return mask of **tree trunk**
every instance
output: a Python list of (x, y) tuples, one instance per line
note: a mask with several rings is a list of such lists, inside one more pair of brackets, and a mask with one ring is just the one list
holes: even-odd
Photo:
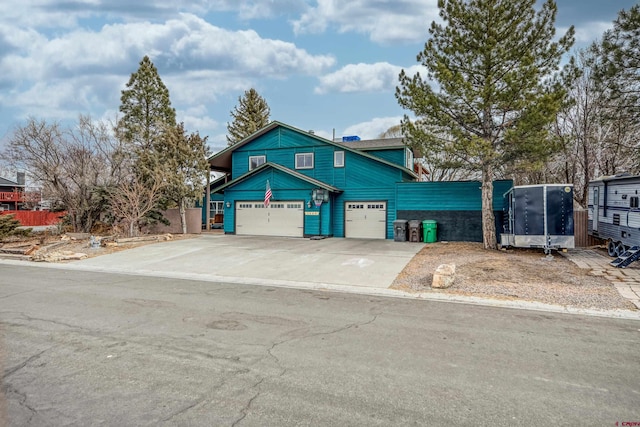
[(185, 205), (185, 200), (184, 198), (180, 200), (179, 207), (180, 217), (182, 229), (182, 234), (187, 234), (186, 212)]
[(495, 224), (495, 219), (493, 211), (493, 183), (494, 175), (493, 166), (485, 164), (482, 168), (482, 185), (481, 189), (482, 197), (482, 220), (483, 242), (485, 249), (497, 249), (497, 242)]

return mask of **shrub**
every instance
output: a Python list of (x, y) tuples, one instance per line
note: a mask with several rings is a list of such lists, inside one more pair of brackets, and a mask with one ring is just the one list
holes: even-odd
[(21, 225), (19, 221), (15, 219), (13, 215), (0, 215), (0, 240), (10, 236), (25, 236), (30, 234), (30, 229), (21, 229), (19, 228)]

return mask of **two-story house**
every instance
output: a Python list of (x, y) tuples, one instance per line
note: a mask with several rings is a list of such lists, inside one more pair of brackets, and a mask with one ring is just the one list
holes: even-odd
[[(335, 142), (275, 121), (246, 139), (211, 156), (209, 162), (212, 170), (226, 173), (225, 183), (212, 190), (216, 194), (223, 194), (224, 233), (301, 237), (310, 236), (325, 236), (392, 239), (395, 216), (396, 183), (416, 181), (417, 176), (413, 171), (413, 157), (411, 151), (398, 140)], [(270, 191), (270, 200), (265, 204), (265, 196)]]
[(25, 201), (25, 174), (21, 172), (17, 174), (17, 181), (12, 181), (8, 179), (0, 177), (0, 210), (17, 210), (21, 208)]

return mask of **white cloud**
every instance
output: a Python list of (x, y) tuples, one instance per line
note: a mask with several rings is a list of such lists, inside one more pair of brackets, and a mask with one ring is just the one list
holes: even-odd
[(281, 14), (301, 13), (306, 7), (305, 0), (138, 0), (78, 0), (63, 2), (59, 0), (26, 0), (22, 1), (8, 1), (0, 2), (0, 21), (23, 27), (40, 28), (72, 28), (80, 26), (80, 21), (98, 17), (109, 19), (113, 18), (122, 19), (129, 22), (139, 20), (160, 20), (169, 18), (183, 12), (203, 15), (212, 12), (236, 12), (240, 19), (246, 20), (272, 18)]
[[(575, 26), (575, 35), (576, 45), (579, 47), (589, 45), (596, 39), (601, 39), (604, 32), (612, 28), (613, 24), (612, 22), (596, 21), (588, 21)], [(564, 35), (568, 29), (568, 27), (558, 28), (557, 33), (560, 36)]]
[(240, 0), (224, 0), (219, 3), (226, 3), (229, 8), (237, 8), (241, 19), (250, 19), (271, 18), (279, 14), (300, 13), (305, 9), (305, 0), (271, 0), (267, 1), (263, 0)]
[[(374, 92), (393, 91), (398, 84), (398, 76), (403, 68), (386, 62), (380, 62), (372, 64), (350, 64), (330, 74), (320, 77), (320, 85), (315, 88), (315, 93), (320, 94), (335, 92), (345, 93), (364, 92)], [(420, 72), (423, 77), (426, 76), (426, 68), (417, 65), (404, 69), (408, 75), (413, 75)]]
[(396, 116), (394, 117), (385, 117), (375, 118), (369, 121), (351, 125), (344, 130), (341, 136), (357, 135), (362, 139), (376, 139), (383, 133), (393, 126), (399, 125), (402, 118), (401, 116)]
[(382, 0), (373, 2), (369, 0), (352, 0), (348, 1), (326, 0), (317, 0), (317, 7), (311, 7), (296, 20), (292, 22), (295, 34), (324, 32), (329, 27), (337, 27), (339, 32), (354, 32), (368, 35), (372, 41), (381, 43), (426, 41), (428, 33), (428, 27), (431, 22), (439, 19), (437, 4), (437, 0)]
[[(222, 94), (245, 90), (261, 78), (280, 79), (299, 74), (318, 75), (333, 65), (336, 59), (327, 55), (313, 55), (289, 42), (264, 38), (254, 31), (231, 31), (217, 27), (194, 15), (182, 14), (177, 18), (161, 23), (139, 22), (107, 24), (98, 30), (76, 29), (51, 37), (33, 30), (20, 30), (0, 23), (0, 49), (5, 52), (0, 58), (0, 103), (6, 107), (12, 107), (29, 115), (55, 119), (75, 118), (78, 113), (95, 113), (119, 105), (119, 96), (130, 74), (136, 70), (142, 57), (148, 54), (158, 69), (162, 79), (169, 88), (174, 106), (207, 104)], [(192, 125), (204, 126), (203, 118), (186, 116)]]
[(288, 42), (262, 38), (254, 30), (240, 31), (229, 31), (212, 25), (200, 18), (190, 14), (183, 14), (177, 19), (173, 19), (161, 24), (153, 24), (149, 22), (105, 25), (99, 32), (77, 30), (50, 40), (25, 33), (23, 37), (33, 39), (31, 44), (25, 45), (25, 50), (6, 55), (0, 63), (2, 73), (41, 79), (55, 76), (109, 72), (114, 69), (118, 72), (131, 68), (132, 59), (138, 60), (148, 53), (158, 68), (174, 72), (186, 70), (223, 70), (246, 76), (277, 77), (287, 74), (317, 74), (334, 64), (335, 58), (325, 55), (312, 55)]
[(194, 132), (198, 132), (202, 138), (208, 137), (209, 133), (219, 127), (219, 122), (212, 119), (206, 106), (201, 104), (202, 105), (197, 105), (191, 106), (185, 110), (176, 110), (176, 117), (179, 122), (184, 122), (185, 128), (189, 133)]

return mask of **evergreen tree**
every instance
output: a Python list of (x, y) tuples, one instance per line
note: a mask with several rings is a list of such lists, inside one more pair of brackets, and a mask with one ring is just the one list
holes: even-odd
[(162, 81), (156, 68), (149, 58), (145, 56), (140, 63), (138, 70), (131, 75), (126, 87), (122, 92), (120, 110), (123, 116), (118, 123), (118, 128), (125, 142), (131, 143), (138, 149), (145, 150), (151, 148), (155, 138), (161, 135), (165, 126), (176, 126), (176, 116), (175, 111), (171, 106), (169, 91)]
[(227, 138), (229, 147), (257, 131), (269, 123), (270, 109), (265, 99), (261, 97), (255, 89), (251, 88), (250, 90), (244, 92), (244, 96), (238, 98), (238, 104), (230, 113), (233, 121), (227, 124), (228, 133)]
[(610, 100), (610, 104), (640, 119), (640, 5), (635, 5), (627, 11), (621, 10), (618, 17), (614, 22), (614, 27), (604, 33), (602, 40), (593, 44), (592, 49), (598, 57), (595, 63), (595, 77), (600, 89), (604, 91)]
[(495, 249), (497, 244), (493, 206), (493, 181), (502, 166), (517, 161), (538, 161), (551, 153), (553, 147), (548, 142), (547, 131), (566, 95), (560, 84), (553, 84), (550, 78), (558, 70), (560, 60), (573, 44), (573, 26), (556, 43), (554, 25), (557, 8), (554, 0), (547, 0), (536, 13), (535, 0), (438, 0), (443, 25), (433, 22), (430, 28), (431, 37), (416, 59), (428, 69), (428, 81), (418, 74), (411, 78), (402, 70), (396, 96), (401, 107), (415, 112), (416, 120), (412, 122), (406, 114), (401, 124), (407, 143), (424, 152), (444, 153), (443, 158), (456, 160), (448, 166), (463, 166), (482, 174), (482, 217), (484, 248)]
[(176, 126), (167, 128), (161, 141), (156, 148), (161, 166), (163, 170), (164, 182), (163, 194), (166, 199), (178, 206), (180, 214), (183, 234), (187, 232), (185, 212), (186, 208), (192, 206), (195, 201), (201, 199), (203, 195), (203, 186), (210, 168), (207, 159), (208, 151), (206, 143), (207, 137), (202, 138), (198, 133), (187, 134), (182, 122), (181, 123)]
[(0, 215), (0, 241), (7, 237), (12, 236), (27, 236), (31, 233), (31, 229), (20, 229), (21, 223), (15, 219), (14, 215)]

